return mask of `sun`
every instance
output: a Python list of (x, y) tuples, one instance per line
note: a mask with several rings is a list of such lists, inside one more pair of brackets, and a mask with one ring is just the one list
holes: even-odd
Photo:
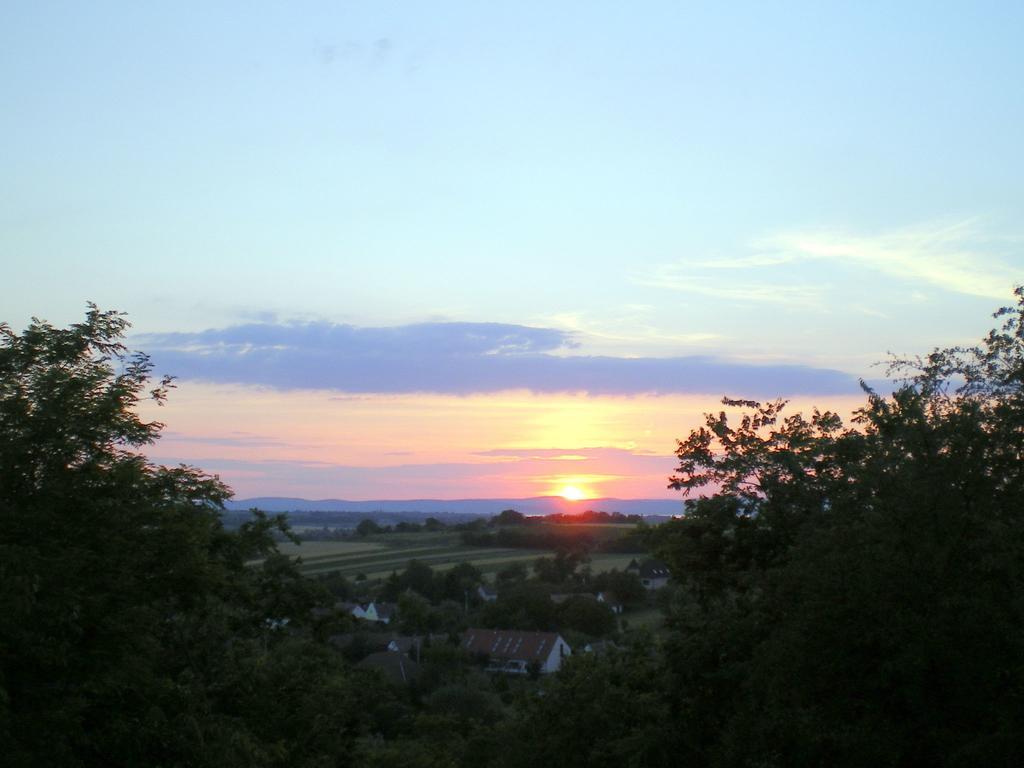
[(587, 496), (585, 492), (576, 486), (570, 485), (564, 485), (557, 494), (570, 501), (578, 501), (586, 498)]

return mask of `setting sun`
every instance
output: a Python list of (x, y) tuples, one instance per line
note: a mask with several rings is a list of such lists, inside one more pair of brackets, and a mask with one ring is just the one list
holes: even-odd
[(567, 500), (576, 501), (587, 498), (587, 494), (577, 486), (567, 485), (561, 488), (558, 494)]

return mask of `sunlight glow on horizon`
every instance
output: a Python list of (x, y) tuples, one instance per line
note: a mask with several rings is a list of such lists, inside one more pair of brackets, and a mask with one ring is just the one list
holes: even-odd
[(557, 494), (568, 501), (578, 501), (587, 499), (591, 497), (583, 490), (573, 485), (564, 485)]
[(240, 496), (369, 499), (530, 498), (571, 486), (592, 497), (679, 498), (666, 488), (677, 442), (722, 409), (721, 396), (766, 400), (795, 391), (785, 415), (820, 407), (844, 414), (865, 401), (856, 380), (882, 378), (887, 350), (911, 360), (937, 347), (974, 345), (1024, 276), (1024, 155), (1021, 150), (1024, 3), (819, 3), (814, 5), (651, 2), (642, 4), (344, 3), (207, 3), (196, 13), (159, 3), (0, 3), (0, 97), (10, 106), (0, 124), (4, 323), (19, 331), (38, 316), (61, 328), (80, 320), (87, 301), (128, 314), (130, 347), (150, 354), (154, 373), (179, 376), (165, 408), (142, 405), (142, 417), (168, 424), (162, 439), (144, 451), (154, 462), (191, 464), (218, 475)]
[[(267, 388), (217, 385), (182, 381), (162, 408), (147, 403), (141, 408), (143, 418), (166, 422), (164, 436), (144, 453), (163, 463), (187, 462), (220, 475), (239, 497), (272, 496), (351, 499), (478, 498), (522, 498), (559, 494), (570, 485), (588, 498), (675, 498), (678, 494), (667, 489), (667, 478), (674, 470), (676, 440), (703, 423), (703, 413), (721, 411), (720, 396), (594, 397), (579, 395), (538, 395), (521, 391), (469, 396), (413, 395), (347, 395), (324, 391), (276, 391)], [(811, 404), (848, 414), (861, 398), (821, 398), (794, 400), (786, 412), (809, 411)]]

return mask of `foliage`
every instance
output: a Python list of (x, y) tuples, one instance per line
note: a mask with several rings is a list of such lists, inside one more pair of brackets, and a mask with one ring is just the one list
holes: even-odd
[[(320, 595), (315, 585), (300, 578), (288, 560), (274, 556), (273, 531), (284, 530), (283, 520), (258, 514), (232, 532), (222, 526), (220, 508), (230, 492), (218, 479), (186, 466), (168, 468), (151, 465), (138, 450), (157, 439), (161, 424), (141, 421), (135, 408), (144, 396), (162, 401), (171, 383), (167, 378), (148, 390), (151, 364), (143, 354), (129, 354), (120, 340), (128, 324), (120, 314), (90, 308), (84, 322), (62, 330), (36, 320), (20, 335), (0, 325), (0, 609), (0, 738), (8, 765), (89, 765), (144, 764), (247, 765), (308, 764), (314, 752), (344, 752), (358, 733), (365, 708), (348, 706), (359, 689), (338, 666), (296, 679), (301, 689), (293, 698), (272, 671), (281, 668), (286, 678), (299, 674), (293, 658), (305, 641), (291, 639)], [(293, 713), (328, 707), (339, 713), (335, 727), (310, 742)], [(281, 709), (266, 723), (260, 697), (294, 708), (288, 718)], [(245, 566), (256, 558), (266, 558), (262, 567)]]
[(358, 523), (355, 530), (358, 535), (364, 537), (370, 535), (382, 533), (385, 529), (380, 526), (373, 520), (369, 518), (365, 518)]
[(577, 575), (577, 568), (589, 562), (589, 557), (582, 551), (578, 550), (558, 549), (553, 557), (540, 557), (534, 562), (533, 569), (540, 581), (552, 584), (561, 584), (568, 581)]
[(558, 627), (558, 615), (557, 608), (550, 598), (550, 594), (546, 588), (534, 582), (513, 583), (501, 590), (498, 601), (486, 603), (479, 610), (478, 618), (481, 625), (489, 628), (552, 631)]
[(495, 576), (496, 582), (499, 586), (509, 584), (525, 581), (528, 576), (526, 565), (521, 561), (515, 561), (505, 566), (498, 571)]
[[(589, 551), (595, 547), (596, 539), (592, 532), (578, 527), (548, 525), (533, 523), (524, 525), (500, 527), (495, 531), (463, 530), (462, 539), (464, 544), (480, 547), (491, 546), (505, 548), (540, 549), (569, 549), (583, 551)], [(620, 535), (616, 532), (612, 531), (613, 535)]]
[(566, 525), (595, 524), (607, 525), (611, 524), (615, 525), (638, 524), (644, 522), (641, 514), (624, 514), (620, 512), (611, 512), (586, 510), (578, 513), (552, 513), (536, 519), (537, 522), (553, 523)]
[(429, 602), (423, 597), (410, 589), (399, 596), (397, 604), (400, 630), (404, 633), (415, 635), (432, 631), (437, 628)]
[(868, 399), (847, 427), (832, 413), (783, 416), (785, 403), (725, 402), (748, 410), (736, 424), (721, 412), (679, 444), (679, 467), (671, 485), (684, 491), (716, 488), (716, 497), (689, 502), (686, 518), (657, 529), (658, 550), (683, 586), (676, 594), (669, 665), (680, 682), (675, 705), (689, 711), (689, 742), (697, 759), (725, 764), (836, 765), (890, 764), (975, 765), (1008, 760), (1021, 746), (1024, 681), (1024, 523), (1020, 501), (1024, 493), (1024, 297), (1018, 289), (1018, 308), (997, 313), (1005, 321), (977, 347), (939, 350), (920, 360), (894, 360), (892, 371), (901, 376), (898, 388), (887, 398), (865, 387)]
[(513, 509), (505, 509), (489, 521), (495, 525), (522, 525), (528, 520), (523, 514)]
[(636, 573), (613, 570), (594, 575), (591, 579), (591, 588), (596, 591), (609, 593), (626, 607), (636, 607), (646, 602), (647, 598), (647, 592)]
[[(123, 348), (124, 319), (92, 308), (83, 323), (62, 331), (37, 321), (20, 336), (0, 326), (0, 738), (8, 765), (448, 765), (961, 766), (1014, 764), (1024, 747), (1024, 535), (1024, 292), (1018, 290), (1018, 307), (998, 313), (1002, 323), (978, 347), (937, 350), (924, 358), (893, 361), (899, 384), (890, 396), (871, 391), (849, 425), (828, 411), (788, 416), (785, 402), (725, 401), (744, 415), (715, 414), (680, 443), (672, 486), (689, 494), (684, 518), (638, 532), (672, 568), (674, 586), (665, 591), (667, 635), (660, 646), (642, 632), (625, 633), (632, 646), (597, 658), (574, 656), (558, 676), (486, 679), (453, 643), (423, 648), (424, 674), (415, 690), (381, 686), (319, 639), (337, 619), (322, 607), (350, 592), (345, 580), (302, 580), (290, 560), (276, 554), (272, 536), (286, 532), (283, 520), (256, 513), (229, 531), (219, 509), (229, 490), (194, 467), (154, 467), (138, 451), (156, 439), (161, 425), (140, 421), (135, 408), (146, 395), (162, 400), (171, 381), (149, 388), (150, 361)], [(498, 574), (499, 601), (480, 604), (474, 593), (481, 572), (465, 562), (443, 573), (415, 561), (384, 584), (408, 631), (457, 630), (471, 600), (479, 626), (604, 634), (615, 624), (606, 607), (581, 596), (557, 606), (549, 599), (553, 585), (586, 578), (585, 557), (595, 542), (534, 521), (490, 531), (479, 521), (453, 529), (495, 543), (501, 535), (558, 551), (536, 567), (547, 583), (529, 579), (520, 562)], [(634, 574), (590, 575), (590, 586), (639, 605), (648, 599)], [(368, 651), (368, 639), (355, 639), (349, 653)]]
[(476, 589), (483, 579), (481, 571), (470, 562), (461, 562), (446, 572), (435, 572), (428, 564), (412, 558), (401, 573), (394, 573), (387, 579), (381, 592), (381, 598), (390, 601), (396, 601), (402, 593), (411, 590), (435, 604), (445, 600), (449, 600), (461, 603), (471, 597), (477, 601)]
[(559, 606), (558, 613), (560, 630), (573, 630), (591, 637), (602, 637), (614, 631), (616, 626), (615, 615), (607, 605), (599, 602), (590, 595), (577, 595), (571, 597)]
[(500, 765), (509, 767), (542, 765), (577, 766), (589, 768), (632, 766), (661, 766), (680, 765), (673, 753), (672, 738), (676, 726), (664, 703), (666, 695), (664, 678), (657, 662), (642, 648), (601, 658), (570, 656), (559, 675), (545, 682), (543, 696), (532, 697), (521, 704), (519, 716), (504, 737), (516, 745), (516, 749), (507, 751)]

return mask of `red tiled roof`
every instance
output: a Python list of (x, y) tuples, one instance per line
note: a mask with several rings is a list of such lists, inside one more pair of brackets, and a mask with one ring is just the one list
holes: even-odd
[(559, 637), (557, 633), (502, 630), (476, 629), (470, 628), (463, 634), (461, 648), (473, 654), (486, 654), (493, 659), (510, 660), (543, 661), (549, 656)]

